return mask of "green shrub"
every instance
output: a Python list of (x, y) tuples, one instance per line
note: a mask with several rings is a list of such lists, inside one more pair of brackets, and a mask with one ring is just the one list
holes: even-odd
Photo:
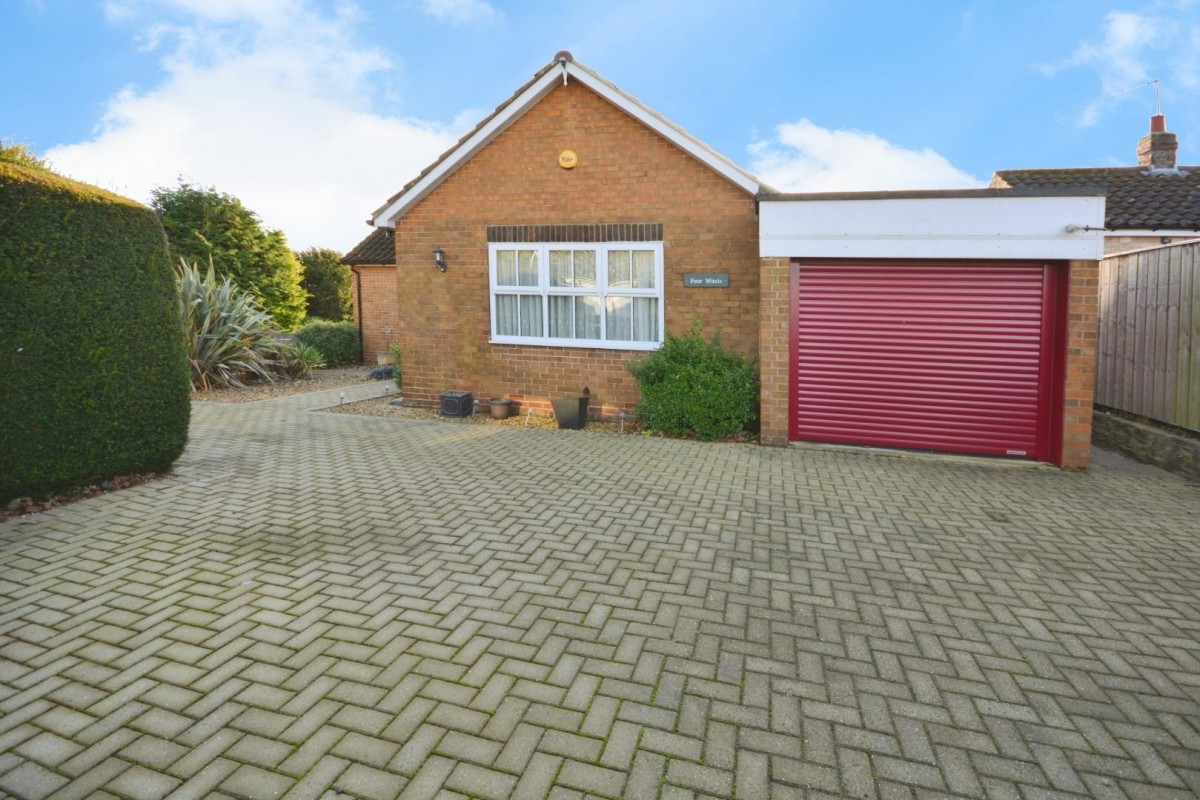
[(628, 369), (636, 379), (642, 396), (635, 412), (648, 429), (676, 436), (694, 434), (702, 440), (718, 439), (744, 430), (756, 420), (758, 405), (758, 383), (755, 366), (742, 355), (722, 349), (718, 332), (709, 343), (700, 336), (700, 326), (698, 321), (691, 334), (683, 337), (667, 334), (664, 346), (642, 360), (629, 362)]
[(402, 352), (400, 345), (395, 344), (391, 346), (390, 351), (393, 358), (394, 374), (394, 380), (398, 390), (403, 389), (402, 380), (401, 362)]
[(40, 496), (128, 474), (167, 470), (185, 448), (190, 408), (186, 357), (183, 350), (180, 315), (163, 230), (154, 212), (125, 198), (66, 179), (44, 169), (4, 160), (0, 165), (0, 373), (0, 501), (26, 495)]
[(280, 345), (277, 350), (278, 372), (285, 377), (293, 379), (301, 379), (310, 377), (313, 369), (318, 369), (325, 366), (324, 358), (320, 351), (309, 345), (301, 343)]
[(184, 344), (191, 370), (191, 382), (196, 389), (230, 386), (242, 387), (248, 382), (270, 381), (278, 365), (275, 359), (280, 348), (275, 339), (278, 329), (267, 312), (260, 308), (252, 295), (236, 287), (228, 277), (218, 281), (211, 263), (206, 273), (184, 259), (180, 259), (176, 274), (184, 326)]
[(335, 322), (326, 320), (311, 320), (299, 329), (296, 334), (296, 341), (313, 346), (322, 353), (326, 362), (329, 366), (361, 362), (361, 349), (357, 327), (352, 321)]

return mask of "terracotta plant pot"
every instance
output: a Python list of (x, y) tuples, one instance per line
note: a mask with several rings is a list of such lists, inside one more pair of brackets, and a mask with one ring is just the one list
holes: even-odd
[(501, 420), (505, 419), (509, 417), (512, 409), (512, 400), (505, 398), (490, 398), (488, 401), (491, 415), (494, 419)]

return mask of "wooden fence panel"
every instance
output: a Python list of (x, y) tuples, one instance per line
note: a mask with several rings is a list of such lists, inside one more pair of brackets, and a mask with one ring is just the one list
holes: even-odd
[(1101, 264), (1096, 404), (1200, 431), (1200, 242), (1188, 242), (1107, 257)]

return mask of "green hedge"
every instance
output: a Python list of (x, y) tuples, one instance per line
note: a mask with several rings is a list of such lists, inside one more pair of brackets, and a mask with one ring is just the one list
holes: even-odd
[(318, 319), (309, 321), (300, 328), (295, 335), (296, 341), (316, 348), (324, 357), (325, 363), (329, 366), (354, 363), (360, 363), (362, 358), (359, 336), (356, 324), (350, 321), (336, 322)]
[(167, 470), (186, 445), (190, 409), (188, 369), (183, 349), (181, 316), (163, 230), (154, 212), (132, 201), (58, 176), (46, 170), (0, 161), (0, 501), (78, 487), (120, 475)]

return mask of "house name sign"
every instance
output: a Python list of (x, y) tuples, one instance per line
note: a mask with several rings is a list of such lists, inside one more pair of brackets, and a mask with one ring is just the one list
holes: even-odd
[(726, 272), (722, 273), (685, 273), (683, 277), (685, 287), (694, 288), (728, 288), (730, 285), (729, 273)]

